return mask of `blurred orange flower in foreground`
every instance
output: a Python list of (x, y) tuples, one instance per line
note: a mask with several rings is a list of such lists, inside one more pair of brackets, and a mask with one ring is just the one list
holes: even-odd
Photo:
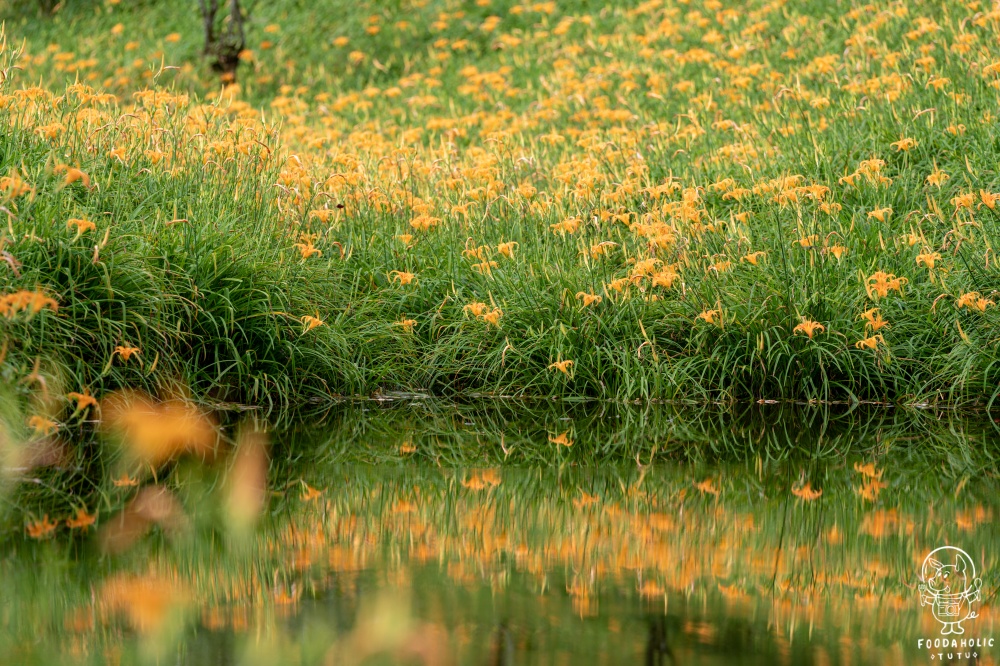
[(120, 392), (103, 399), (101, 408), (106, 428), (121, 438), (122, 445), (129, 454), (154, 467), (182, 454), (189, 453), (206, 458), (215, 452), (218, 440), (218, 433), (215, 425), (209, 417), (188, 400), (176, 399), (159, 402), (140, 392)]
[(182, 609), (187, 600), (187, 595), (177, 583), (163, 578), (119, 575), (106, 581), (100, 590), (99, 595), (100, 609), (107, 615), (122, 614), (133, 628), (143, 633), (151, 633), (161, 628), (170, 615)]

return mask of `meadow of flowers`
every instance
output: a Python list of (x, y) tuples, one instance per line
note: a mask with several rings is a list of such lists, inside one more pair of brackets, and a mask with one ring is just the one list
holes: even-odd
[(424, 390), (436, 393), (698, 400), (788, 399), (987, 405), (1000, 393), (996, 243), (999, 238), (1000, 9), (988, 2), (740, 2), (665, 0), (614, 3), (421, 0), (256, 4), (236, 80), (220, 81), (200, 59), (202, 40), (197, 14), (169, 2), (66, 1), (50, 16), (23, 0), (7, 6), (0, 100), (0, 340), (0, 371), (10, 391), (39, 396), (33, 429), (53, 429), (98, 407), (95, 397), (123, 387), (190, 393), (211, 401), (279, 407), (314, 399), (387, 390)]

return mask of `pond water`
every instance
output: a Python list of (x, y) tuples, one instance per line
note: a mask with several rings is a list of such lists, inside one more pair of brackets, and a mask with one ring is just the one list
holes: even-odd
[[(936, 662), (995, 664), (1000, 656), (996, 603), (1000, 577), (997, 480), (998, 431), (986, 417), (875, 408), (836, 409), (802, 405), (757, 405), (740, 410), (552, 403), (449, 404), (403, 397), (387, 403), (350, 403), (303, 420), (310, 426), (272, 437), (268, 508), (254, 529), (237, 534), (220, 529), (214, 492), (225, 483), (226, 465), (181, 462), (155, 484), (177, 500), (178, 529), (159, 526), (109, 551), (104, 535), (117, 518), (111, 510), (89, 534), (38, 541), (23, 537), (9, 542), (2, 560), (1, 663), (383, 664), (919, 664)], [(921, 578), (936, 574), (932, 589), (949, 574), (949, 595), (928, 599)], [(940, 620), (948, 601), (959, 608), (950, 629)], [(945, 545), (964, 551), (939, 551), (927, 566), (928, 553)]]

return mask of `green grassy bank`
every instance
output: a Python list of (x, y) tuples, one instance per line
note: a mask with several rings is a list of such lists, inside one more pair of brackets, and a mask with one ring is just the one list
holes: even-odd
[[(270, 408), (382, 391), (705, 401), (787, 399), (990, 405), (1000, 392), (994, 243), (1000, 236), (997, 111), (997, 16), (979, 3), (944, 7), (753, 3), (736, 12), (720, 3), (628, 3), (614, 8), (566, 3), (338, 3), (306, 8), (289, 1), (254, 7), (238, 86), (223, 94), (200, 57), (199, 19), (166, 3), (67, 2), (51, 17), (24, 2), (7, 7), (8, 57), (23, 44), (18, 71), (7, 64), (0, 101), (0, 203), (4, 220), (2, 294), (35, 293), (0, 319), (3, 379), (24, 396), (52, 387), (58, 395), (134, 387)], [(47, 409), (57, 422), (73, 410), (70, 399)]]

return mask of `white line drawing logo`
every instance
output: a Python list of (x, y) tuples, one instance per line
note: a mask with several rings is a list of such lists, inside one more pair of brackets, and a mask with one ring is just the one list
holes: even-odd
[(968, 619), (973, 619), (978, 616), (973, 607), (974, 603), (981, 600), (980, 590), (983, 582), (976, 575), (975, 565), (970, 556), (963, 550), (950, 546), (944, 546), (936, 549), (927, 555), (921, 567), (920, 579), (922, 583), (919, 587), (922, 606), (931, 605), (933, 616), (943, 625), (941, 635), (962, 634), (966, 631), (960, 624)]

